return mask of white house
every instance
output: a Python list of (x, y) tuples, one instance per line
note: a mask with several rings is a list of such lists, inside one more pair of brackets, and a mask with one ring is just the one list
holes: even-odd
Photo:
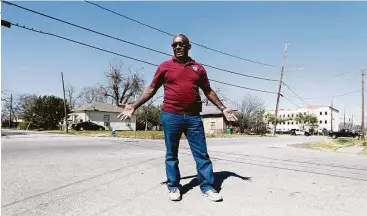
[(136, 130), (136, 115), (132, 115), (130, 119), (123, 121), (116, 118), (122, 111), (124, 109), (113, 104), (98, 102), (94, 102), (94, 103), (71, 110), (73, 111), (69, 115), (68, 122), (69, 125), (83, 121), (91, 121), (106, 128), (106, 130), (113, 130), (111, 129), (120, 130)]
[[(209, 106), (203, 106), (201, 114), (204, 126), (205, 133), (208, 133), (221, 132), (226, 130), (228, 125), (226, 123), (225, 118), (222, 112), (215, 106)], [(235, 111), (237, 110), (232, 109)]]
[[(329, 131), (339, 131), (339, 123), (340, 119), (338, 110), (332, 107), (328, 106), (306, 106), (308, 107), (297, 108), (299, 109), (286, 110), (280, 109), (278, 112), (278, 117), (292, 118), (296, 117), (296, 115), (300, 113), (305, 114), (312, 114), (316, 116), (318, 120), (317, 125), (318, 123), (318, 130), (321, 131), (325, 129)], [(280, 124), (276, 126), (277, 131), (289, 131), (292, 129), (301, 129), (302, 125), (297, 123), (294, 119)], [(276, 112), (273, 110), (266, 112), (273, 114)], [(269, 126), (273, 129), (273, 125), (270, 122)], [(306, 130), (310, 128), (306, 124), (305, 128)]]

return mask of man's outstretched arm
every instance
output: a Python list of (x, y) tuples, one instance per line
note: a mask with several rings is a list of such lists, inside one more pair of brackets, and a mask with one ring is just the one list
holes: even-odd
[(146, 88), (145, 88), (143, 92), (139, 97), (132, 105), (135, 110), (139, 108), (140, 106), (148, 101), (155, 95), (157, 91), (163, 84), (164, 76), (163, 72), (160, 68), (160, 66), (159, 66), (156, 71), (153, 79), (150, 85)]
[(123, 110), (117, 117), (117, 118), (121, 120), (125, 120), (130, 117), (139, 107), (153, 97), (157, 91), (163, 83), (163, 79), (164, 79), (162, 72), (158, 66), (154, 78), (151, 84), (146, 88), (145, 88), (143, 92), (135, 102), (131, 104), (126, 104)]
[(155, 86), (153, 85), (149, 85), (151, 86), (148, 86), (134, 103), (130, 104), (126, 104), (123, 110), (117, 117), (117, 118), (121, 120), (125, 120), (131, 116), (139, 107), (153, 97), (157, 90)]
[(212, 90), (211, 90), (205, 94), (208, 99), (222, 111), (226, 108), (218, 97), (216, 93)]
[(143, 92), (139, 97), (132, 105), (136, 111), (139, 107), (148, 101), (156, 94), (157, 90), (153, 85), (150, 85), (146, 88), (145, 88)]
[(226, 108), (220, 100), (217, 95), (213, 90), (209, 90), (208, 93), (205, 94), (208, 99), (219, 108), (224, 115), (228, 121), (236, 121), (238, 120), (236, 116), (231, 108)]
[(208, 77), (207, 76), (205, 69), (203, 69), (203, 72), (201, 81), (200, 86), (207, 98), (215, 105), (219, 108), (224, 115), (228, 121), (236, 121), (238, 120), (233, 111), (231, 108), (226, 108), (218, 97), (216, 93), (211, 89)]

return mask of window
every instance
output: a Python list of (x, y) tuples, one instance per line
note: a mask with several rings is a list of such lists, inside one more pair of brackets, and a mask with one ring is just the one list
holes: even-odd
[(294, 117), (294, 114), (292, 114), (292, 117)]
[(320, 112), (320, 115), (322, 115), (322, 112)]
[(294, 123), (292, 120), (291, 124), (293, 125)]
[(320, 119), (319, 123), (322, 124), (322, 121)]
[(104, 115), (104, 125), (107, 127), (111, 126), (110, 125), (110, 115)]
[(287, 116), (288, 117), (290, 117), (289, 113)]
[(210, 121), (210, 127), (211, 129), (215, 129), (215, 125), (217, 125), (215, 123), (217, 122), (214, 121)]
[(327, 124), (327, 120), (325, 120), (325, 124)]
[(327, 115), (327, 111), (325, 111), (325, 115)]
[(291, 123), (287, 122), (288, 125)]

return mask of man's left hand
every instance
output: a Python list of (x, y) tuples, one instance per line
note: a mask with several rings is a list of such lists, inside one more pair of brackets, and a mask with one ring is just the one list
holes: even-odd
[(227, 120), (228, 121), (234, 121), (232, 122), (238, 121), (238, 120), (233, 111), (231, 108), (224, 108), (222, 112)]

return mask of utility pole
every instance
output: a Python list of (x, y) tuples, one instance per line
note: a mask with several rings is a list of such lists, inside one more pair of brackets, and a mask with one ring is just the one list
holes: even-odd
[(12, 121), (12, 95), (11, 93), (10, 102), (10, 110), (9, 114), (10, 112), (9, 124), (9, 128), (11, 128), (12, 124), (11, 125)]
[(331, 105), (330, 113), (331, 115), (331, 132), (333, 132), (333, 98), (332, 96)]
[(66, 133), (68, 133), (68, 123), (67, 114), (66, 103), (65, 94), (64, 81), (63, 76), (63, 72), (61, 72), (62, 84), (63, 89), (64, 105), (65, 122), (66, 129)]
[(343, 120), (344, 130), (345, 128), (345, 108), (344, 110), (344, 122)]
[(276, 132), (276, 127), (278, 122), (277, 115), (278, 115), (279, 103), (281, 93), (281, 89), (283, 81), (283, 77), (285, 66), (286, 59), (286, 55), (288, 44), (286, 40), (285, 45), (283, 57), (283, 61), (281, 71), (280, 77), (278, 90), (276, 103), (275, 116), (274, 115), (275, 119), (274, 126), (273, 136), (275, 136)]
[(365, 75), (364, 73), (365, 69), (362, 69), (361, 73), (362, 77), (362, 121), (361, 125), (362, 129), (361, 131), (362, 133), (361, 138), (363, 141), (365, 133), (364, 120), (364, 75)]

